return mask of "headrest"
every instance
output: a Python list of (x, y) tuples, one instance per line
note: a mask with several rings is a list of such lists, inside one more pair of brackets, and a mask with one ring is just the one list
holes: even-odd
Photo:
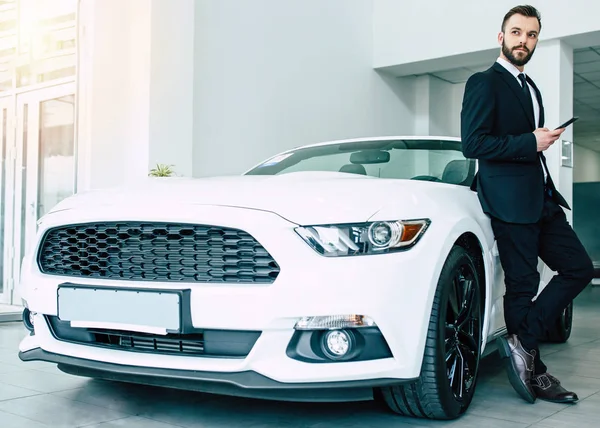
[(346, 164), (340, 168), (339, 172), (352, 173), (354, 174), (367, 175), (366, 170), (364, 166), (359, 164)]
[(469, 160), (453, 160), (447, 164), (443, 172), (442, 177), (442, 181), (446, 183), (461, 185), (470, 185), (467, 181), (472, 178), (470, 172), (471, 164)]

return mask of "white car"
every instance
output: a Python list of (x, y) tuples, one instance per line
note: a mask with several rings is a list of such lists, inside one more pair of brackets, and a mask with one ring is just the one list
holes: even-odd
[[(54, 362), (64, 372), (84, 376), (240, 396), (301, 401), (379, 400), (399, 414), (440, 419), (456, 418), (467, 409), (474, 394), (480, 358), (493, 350), (493, 339), (505, 333), (503, 310), (504, 279), (488, 216), (483, 213), (476, 194), (470, 189), (477, 163), (462, 156), (460, 140), (440, 137), (386, 137), (320, 143), (280, 153), (239, 176), (200, 178), (149, 178), (139, 185), (78, 194), (63, 201), (40, 221), (37, 240), (24, 259), (21, 280), (25, 303), (24, 322), (31, 332), (20, 344), (20, 359)], [(570, 334), (572, 310), (569, 306), (547, 338), (564, 342)], [(552, 273), (540, 263), (542, 288)]]

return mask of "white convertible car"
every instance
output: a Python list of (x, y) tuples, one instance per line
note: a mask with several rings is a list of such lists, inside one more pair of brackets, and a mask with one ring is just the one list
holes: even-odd
[[(302, 401), (379, 400), (401, 415), (442, 419), (456, 418), (468, 408), (475, 390), (480, 358), (493, 350), (493, 340), (505, 332), (503, 309), (504, 279), (488, 217), (482, 211), (475, 192), (470, 189), (477, 163), (462, 156), (460, 140), (450, 138), (387, 137), (328, 142), (286, 151), (263, 162), (241, 176), (201, 178), (149, 178), (141, 185), (78, 194), (63, 201), (40, 221), (37, 241), (24, 259), (21, 279), (25, 302), (24, 323), (31, 332), (20, 344), (20, 359), (54, 362), (64, 372), (89, 377), (249, 397)], [(572, 307), (568, 307), (548, 335), (548, 340), (565, 341), (571, 332)], [(542, 288), (552, 273), (540, 262)]]

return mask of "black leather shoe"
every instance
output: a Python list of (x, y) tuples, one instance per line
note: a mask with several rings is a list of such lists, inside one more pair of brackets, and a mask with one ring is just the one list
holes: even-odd
[(562, 387), (560, 381), (548, 373), (543, 374), (537, 375), (532, 377), (531, 384), (536, 395), (540, 399), (556, 403), (573, 403), (579, 400), (576, 393), (569, 391)]
[(498, 339), (500, 356), (503, 358), (508, 358), (507, 367), (508, 377), (510, 382), (513, 387), (522, 398), (531, 403), (535, 402), (536, 396), (531, 383), (534, 367), (535, 349), (530, 353), (525, 350), (516, 335), (512, 334)]

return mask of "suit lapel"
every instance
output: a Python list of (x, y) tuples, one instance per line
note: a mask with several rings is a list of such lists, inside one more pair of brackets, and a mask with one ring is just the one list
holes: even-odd
[(539, 122), (539, 127), (544, 127), (545, 120), (545, 116), (542, 98), (541, 93), (538, 88), (532, 80), (527, 75), (527, 80), (530, 85), (534, 88), (540, 111)]
[(493, 66), (494, 70), (497, 71), (505, 82), (510, 88), (519, 101), (533, 129), (537, 128), (535, 124), (534, 114), (530, 102), (528, 103), (526, 99), (521, 86), (515, 77), (509, 72), (501, 65), (496, 62)]

